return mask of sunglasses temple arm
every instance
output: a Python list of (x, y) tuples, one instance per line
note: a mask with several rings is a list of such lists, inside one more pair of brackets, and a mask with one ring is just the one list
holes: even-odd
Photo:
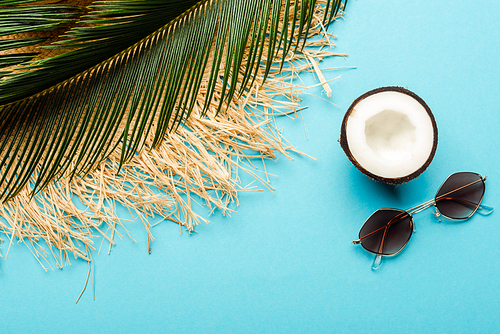
[[(382, 255), (378, 255), (380, 254), (376, 255), (374, 261), (372, 265), (372, 270), (377, 270), (380, 266), (382, 262)], [(355, 244), (359, 244), (361, 243), (361, 239), (357, 239), (359, 240), (353, 240), (352, 243)]]
[(478, 208), (476, 212), (480, 214), (485, 216), (491, 214), (494, 210), (494, 208), (493, 207), (482, 204), (478, 207)]
[(380, 255), (376, 255), (374, 261), (372, 265), (372, 270), (377, 270), (380, 266), (382, 262), (382, 257), (384, 256)]
[[(480, 205), (479, 205), (476, 211), (476, 213), (486, 216), (490, 214), (494, 211), (494, 208), (490, 206), (484, 205), (486, 204), (482, 204)], [(463, 200), (461, 200), (453, 198), (445, 198), (447, 199), (455, 201), (467, 206), (476, 206), (477, 204)], [(441, 221), (440, 216), (441, 216), (440, 212), (437, 209), (432, 211), (435, 217), (438, 221)]]

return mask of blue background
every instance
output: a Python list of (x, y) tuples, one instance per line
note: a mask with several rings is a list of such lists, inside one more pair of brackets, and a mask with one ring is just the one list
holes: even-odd
[[(148, 256), (146, 235), (141, 222), (128, 226), (137, 242), (124, 238), (110, 254), (95, 255), (96, 301), (92, 300), (91, 283), (78, 304), (74, 303), (85, 281), (88, 267), (85, 261), (77, 261), (62, 270), (44, 272), (24, 245), (12, 245), (7, 261), (0, 261), (0, 332), (190, 332), (194, 333), (267, 332), (359, 332), (363, 333), (406, 332), (494, 332), (500, 330), (500, 236), (499, 211), (487, 217), (477, 215), (465, 223), (436, 223), (429, 210), (416, 215), (417, 232), (401, 254), (385, 260), (377, 272), (371, 270), (373, 256), (351, 243), (366, 218), (379, 207), (407, 208), (431, 198), (448, 175), (457, 171), (475, 171), (488, 177), (484, 202), (500, 210), (499, 116), (500, 2), (493, 0), (480, 2), (452, 1), (349, 0), (346, 18), (329, 28), (338, 38), (335, 51), (349, 53), (349, 58), (329, 58), (321, 67), (354, 66), (358, 68), (326, 71), (327, 80), (341, 74), (342, 78), (332, 83), (333, 95), (331, 99), (339, 108), (311, 95), (304, 95), (304, 120), (280, 120), (286, 138), (317, 161), (298, 156), (291, 163), (284, 157), (267, 164), (268, 171), (280, 176), (271, 180), (276, 192), (242, 193), (240, 206), (230, 218), (215, 214), (208, 225), (199, 225), (195, 234), (181, 233), (174, 223), (163, 223), (154, 228), (153, 252)], [(394, 188), (369, 180), (351, 165), (337, 142), (344, 113), (354, 98), (371, 89), (389, 84), (407, 87), (424, 99), (433, 111), (439, 128), (439, 144), (434, 160), (426, 172), (410, 183)], [(312, 75), (303, 75), (305, 82), (316, 82)], [(319, 96), (320, 88), (309, 91)]]

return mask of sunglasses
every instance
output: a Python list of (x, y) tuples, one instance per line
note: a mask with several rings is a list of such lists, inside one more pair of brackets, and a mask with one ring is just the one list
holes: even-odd
[(477, 212), (488, 216), (494, 209), (481, 204), (485, 190), (485, 184), (486, 178), (476, 173), (468, 172), (458, 172), (449, 176), (441, 186), (434, 198), (421, 204), (404, 211), (399, 209), (385, 208), (377, 210), (366, 220), (359, 233), (359, 240), (353, 240), (353, 244), (361, 244), (363, 248), (376, 255), (372, 268), (376, 269), (380, 266), (383, 256), (392, 256), (398, 254), (407, 244), (412, 234), (416, 230), (413, 215), (430, 207), (434, 206), (434, 215), (440, 222), (442, 217), (453, 220), (465, 220), (473, 216)]

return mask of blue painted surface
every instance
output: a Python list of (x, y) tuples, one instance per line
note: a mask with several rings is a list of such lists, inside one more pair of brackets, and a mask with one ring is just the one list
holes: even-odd
[[(13, 245), (7, 260), (0, 263), (0, 294), (1, 298), (0, 333), (24, 332), (81, 333), (104, 332), (274, 333), (351, 332), (374, 333), (407, 332), (423, 333), (434, 332), (497, 332), (500, 328), (500, 260), (500, 211), (486, 217), (477, 215), (465, 223), (436, 223), (429, 210), (416, 216), (417, 232), (401, 255), (386, 259), (377, 273), (370, 270), (374, 256), (351, 244), (366, 218), (379, 207), (407, 208), (431, 198), (448, 175), (457, 171), (475, 171), (489, 177), (484, 202), (500, 210), (499, 133), (500, 79), (500, 2), (492, 0), (473, 4), (465, 1), (402, 1), (350, 0), (346, 18), (329, 29), (338, 36), (336, 51), (349, 53), (349, 58), (329, 58), (321, 67), (356, 66), (356, 70), (333, 70), (325, 73), (328, 80), (342, 73), (342, 78), (331, 83), (334, 92), (331, 99), (339, 108), (314, 96), (304, 96), (304, 120), (282, 120), (285, 136), (299, 149), (315, 157), (317, 162), (297, 155), (292, 163), (282, 157), (267, 165), (269, 171), (280, 176), (271, 181), (277, 193), (243, 193), (238, 211), (229, 218), (213, 215), (211, 224), (198, 226), (195, 234), (180, 233), (176, 224), (161, 224), (154, 228), (153, 252), (148, 256), (146, 235), (140, 223), (128, 226), (138, 243), (125, 238), (107, 255), (95, 256), (96, 301), (89, 288), (78, 304), (73, 304), (84, 283), (88, 268), (86, 262), (77, 261), (62, 270), (44, 272), (23, 245)], [(354, 99), (365, 91), (385, 85), (398, 85), (408, 88), (423, 98), (433, 111), (439, 128), (439, 146), (434, 160), (426, 172), (410, 183), (394, 188), (369, 180), (351, 165), (337, 142), (343, 114)], [(310, 93), (320, 94), (319, 88)]]

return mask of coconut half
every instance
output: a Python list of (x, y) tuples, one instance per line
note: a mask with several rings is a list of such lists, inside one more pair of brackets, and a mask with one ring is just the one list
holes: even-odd
[(399, 87), (382, 87), (370, 91), (357, 98), (348, 109), (344, 117), (341, 130), (340, 144), (350, 161), (364, 174), (378, 181), (391, 184), (399, 184), (410, 181), (422, 173), (429, 165), (434, 157), (437, 146), (438, 136), (437, 126), (431, 110), (421, 98), (409, 90)]

